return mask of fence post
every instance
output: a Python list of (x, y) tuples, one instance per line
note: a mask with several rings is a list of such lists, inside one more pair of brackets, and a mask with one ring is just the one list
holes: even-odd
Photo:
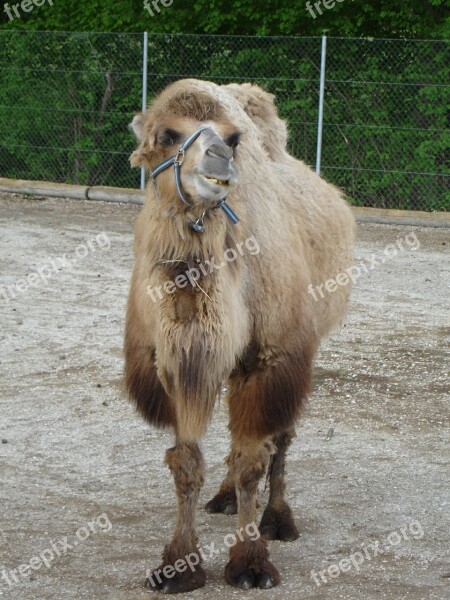
[[(147, 95), (148, 73), (148, 32), (144, 32), (143, 47), (143, 69), (142, 92), (142, 112), (145, 112), (147, 108)], [(143, 166), (141, 169), (141, 190), (145, 189), (146, 178), (145, 169)]]
[(320, 78), (319, 105), (318, 125), (317, 140), (316, 172), (320, 175), (321, 169), (322, 145), (323, 125), (324, 100), (325, 84), (326, 57), (327, 45), (327, 38), (324, 34), (322, 37), (321, 63)]

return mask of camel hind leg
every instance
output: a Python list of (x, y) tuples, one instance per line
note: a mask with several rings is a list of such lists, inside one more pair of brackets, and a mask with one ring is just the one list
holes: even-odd
[(292, 429), (275, 437), (274, 440), (277, 450), (272, 459), (269, 472), (270, 490), (269, 501), (267, 506), (264, 511), (260, 525), (261, 534), (268, 540), (295, 541), (299, 536), (299, 532), (296, 526), (293, 518), (291, 509), (285, 499), (285, 492), (286, 488), (285, 479), (285, 465), (286, 453), (295, 435), (295, 431)]
[(228, 456), (225, 461), (228, 466), (227, 474), (220, 487), (217, 493), (205, 506), (206, 511), (211, 514), (216, 513), (222, 513), (230, 515), (237, 513), (237, 499), (234, 478), (231, 468), (231, 462), (233, 451)]

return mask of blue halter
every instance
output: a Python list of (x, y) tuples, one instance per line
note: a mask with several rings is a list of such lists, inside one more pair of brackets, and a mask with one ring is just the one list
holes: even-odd
[[(183, 192), (181, 181), (181, 168), (187, 150), (207, 127), (203, 127), (192, 134), (180, 147), (176, 155), (164, 161), (150, 173), (150, 177), (154, 180), (162, 172), (173, 165), (174, 167), (175, 179), (178, 195), (184, 204), (192, 208), (192, 206), (187, 200)], [(223, 200), (213, 209), (221, 208), (233, 224), (239, 223), (239, 219), (230, 206)], [(195, 231), (200, 233), (204, 232), (205, 228), (203, 222), (204, 214), (201, 218), (194, 222), (190, 223), (190, 227)]]

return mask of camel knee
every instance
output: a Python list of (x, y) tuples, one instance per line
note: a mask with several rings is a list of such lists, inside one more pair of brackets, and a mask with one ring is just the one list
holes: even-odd
[(187, 494), (198, 491), (203, 487), (205, 469), (203, 456), (197, 443), (179, 443), (173, 448), (167, 449), (165, 457), (165, 463), (169, 468), (173, 476), (178, 491), (182, 494)]
[(230, 456), (230, 470), (235, 482), (237, 491), (246, 492), (252, 494), (256, 493), (258, 483), (267, 471), (271, 456), (275, 451), (275, 446), (269, 439), (263, 442), (257, 441), (253, 441), (237, 444), (233, 449)]

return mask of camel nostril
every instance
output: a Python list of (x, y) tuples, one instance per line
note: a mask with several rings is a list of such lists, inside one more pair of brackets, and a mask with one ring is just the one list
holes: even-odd
[(206, 151), (206, 155), (213, 158), (223, 159), (230, 160), (233, 156), (233, 152), (231, 148), (224, 144), (213, 143), (209, 146)]

